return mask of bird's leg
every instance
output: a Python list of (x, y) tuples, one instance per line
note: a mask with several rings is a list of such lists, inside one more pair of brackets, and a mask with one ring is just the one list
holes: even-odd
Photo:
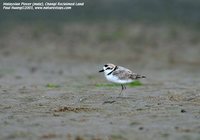
[(124, 84), (124, 89), (126, 89), (126, 86)]
[(122, 92), (124, 89), (124, 85), (121, 84), (122, 89), (121, 90), (120, 95), (119, 93), (119, 98), (121, 96)]
[(126, 88), (126, 86), (122, 84), (121, 85), (122, 88), (120, 93), (118, 97), (120, 97), (122, 94), (123, 90), (127, 89)]

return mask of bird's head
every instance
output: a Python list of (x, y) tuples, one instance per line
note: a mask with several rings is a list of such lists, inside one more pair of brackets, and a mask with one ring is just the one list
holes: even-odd
[(101, 72), (105, 72), (103, 73), (107, 74), (114, 70), (116, 66), (113, 64), (109, 63), (104, 65), (102, 70), (98, 71)]

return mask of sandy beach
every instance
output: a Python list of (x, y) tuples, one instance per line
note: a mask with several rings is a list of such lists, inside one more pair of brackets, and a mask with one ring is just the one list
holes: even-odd
[[(111, 24), (99, 25), (66, 25), (56, 32), (44, 28), (41, 32), (36, 26), (21, 25), (1, 34), (0, 69), (0, 126), (0, 136), (2, 140), (16, 139), (17, 140), (37, 139), (74, 140), (140, 140), (144, 139), (153, 140), (200, 140), (200, 98), (199, 47), (200, 43), (199, 40), (191, 41), (200, 36), (197, 32), (186, 29), (174, 28), (163, 26), (158, 27), (141, 25), (113, 26), (111, 30)], [(141, 80), (142, 85), (133, 87), (129, 85), (123, 93), (123, 97), (117, 98), (122, 86), (103, 86), (103, 84), (109, 84), (102, 73), (98, 73), (104, 64), (109, 62), (127, 67), (136, 72), (146, 75), (146, 79)], [(102, 27), (110, 30), (111, 34), (101, 31)]]

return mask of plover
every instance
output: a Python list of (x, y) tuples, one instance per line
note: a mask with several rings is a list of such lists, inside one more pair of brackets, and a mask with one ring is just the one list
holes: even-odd
[(122, 91), (127, 88), (126, 87), (124, 84), (130, 83), (134, 81), (135, 80), (142, 78), (146, 78), (146, 76), (140, 75), (136, 73), (134, 73), (130, 70), (121, 66), (119, 66), (109, 63), (110, 64), (106, 64), (102, 67), (104, 68), (98, 72), (104, 72), (104, 74), (107, 80), (115, 83), (121, 84), (122, 89), (121, 90), (120, 94), (118, 95), (121, 95)]

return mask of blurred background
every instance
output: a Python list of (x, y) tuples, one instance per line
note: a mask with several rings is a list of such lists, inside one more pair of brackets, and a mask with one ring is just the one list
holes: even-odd
[[(1, 120), (0, 125), (5, 127), (0, 128), (1, 137), (7, 139), (53, 138), (57, 139), (83, 135), (92, 139), (99, 135), (104, 139), (172, 139), (199, 139), (200, 129), (199, 123), (200, 83), (200, 1), (196, 0), (76, 0), (86, 4), (82, 7), (74, 7), (70, 10), (46, 10), (30, 11), (4, 10), (0, 9), (0, 96)], [(137, 87), (129, 87), (124, 91), (125, 99), (115, 99), (121, 87), (104, 86), (103, 83), (108, 83), (99, 71), (105, 63), (112, 63), (126, 67), (148, 77), (140, 82), (144, 85)], [(40, 2), (65, 2), (64, 0), (40, 0)], [(71, 3), (75, 0), (66, 0)], [(25, 2), (34, 2), (29, 0)]]
[[(77, 2), (85, 2), (84, 7), (74, 7), (70, 10), (39, 10), (35, 11), (15, 10), (1, 10), (0, 19), (0, 51), (1, 63), (4, 67), (13, 65), (17, 67), (21, 65), (35, 70), (40, 65), (48, 70), (50, 66), (54, 69), (57, 64), (61, 69), (60, 71), (67, 71), (71, 74), (80, 70), (84, 73), (91, 73), (91, 69), (96, 72), (96, 69), (103, 64), (109, 62), (141, 69), (170, 69), (174, 68), (191, 70), (195, 70), (199, 69), (200, 63), (200, 6), (200, 1), (196, 0), (142, 0), (100, 0), (102, 1), (94, 0), (93, 1), (86, 0)], [(71, 66), (66, 69), (61, 66), (66, 64), (84, 64), (83, 67), (76, 70), (70, 70)], [(56, 2), (51, 0), (45, 2)], [(58, 1), (63, 2), (63, 0)]]

